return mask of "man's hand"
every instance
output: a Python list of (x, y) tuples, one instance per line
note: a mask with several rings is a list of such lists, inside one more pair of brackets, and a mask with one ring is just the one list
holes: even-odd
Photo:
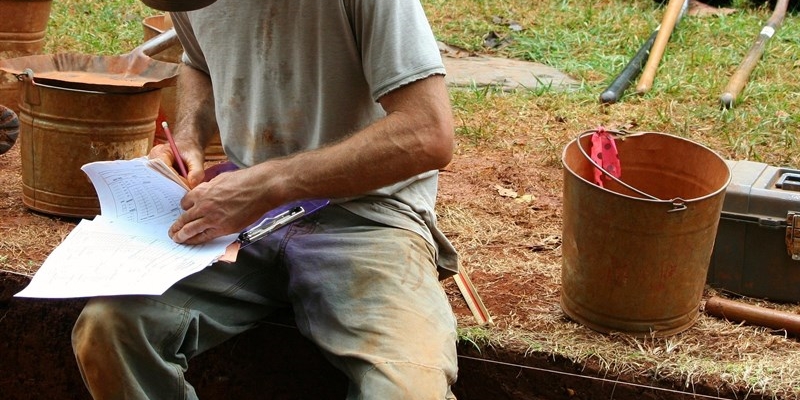
[(181, 201), (181, 206), (185, 211), (175, 222), (168, 231), (169, 235), (176, 243), (195, 244), (200, 244), (224, 235), (240, 232), (255, 221), (270, 209), (275, 208), (281, 204), (267, 204), (262, 191), (249, 179), (258, 178), (250, 168), (220, 174), (208, 182), (201, 183), (192, 189)]
[[(203, 181), (204, 177), (204, 154), (197, 150), (196, 146), (175, 142), (178, 148), (181, 156), (188, 170), (188, 176), (186, 179), (187, 185), (191, 188), (195, 187)], [(176, 156), (172, 151), (168, 144), (159, 144), (152, 148), (148, 156), (151, 159), (161, 159), (167, 165), (171, 166), (177, 170), (176, 165)]]

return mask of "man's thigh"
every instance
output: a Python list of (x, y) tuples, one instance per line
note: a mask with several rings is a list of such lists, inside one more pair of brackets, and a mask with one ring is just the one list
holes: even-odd
[(300, 232), (290, 238), (285, 249), (289, 280), (289, 296), (292, 301), (299, 328), (322, 348), (356, 383), (378, 369), (386, 367), (387, 373), (376, 380), (406, 379), (389, 376), (395, 370), (408, 377), (433, 374), (442, 382), (454, 382), (456, 366), (456, 323), (446, 296), (439, 281), (435, 263), (435, 252), (431, 245), (416, 233), (379, 224), (354, 215), (345, 210), (338, 208), (320, 216), (312, 231)]

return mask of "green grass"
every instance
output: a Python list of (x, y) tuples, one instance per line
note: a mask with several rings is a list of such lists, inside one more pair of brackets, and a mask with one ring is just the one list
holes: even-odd
[(472, 347), (479, 351), (493, 344), (492, 332), (479, 326), (472, 326), (474, 327), (458, 328), (458, 338), (460, 342), (467, 343)]
[[(574, 133), (600, 125), (612, 126), (631, 122), (637, 129), (666, 132), (688, 137), (703, 143), (730, 159), (750, 159), (783, 166), (800, 166), (796, 137), (799, 125), (798, 101), (800, 97), (799, 58), (800, 25), (795, 14), (789, 14), (775, 36), (770, 41), (733, 110), (721, 110), (719, 98), (730, 76), (739, 64), (771, 12), (769, 5), (738, 1), (739, 11), (729, 15), (707, 17), (685, 16), (673, 33), (659, 67), (652, 89), (644, 95), (635, 94), (635, 81), (619, 103), (606, 107), (599, 106), (598, 96), (610, 83), (661, 20), (663, 7), (651, 0), (609, 0), (598, 2), (555, 0), (535, 2), (526, 1), (424, 0), (438, 40), (475, 52), (543, 63), (559, 69), (582, 82), (583, 87), (566, 95), (554, 91), (505, 93), (493, 94), (510, 98), (506, 103), (521, 109), (536, 103), (543, 120), (550, 114), (558, 115)], [(472, 120), (458, 129), (472, 144), (477, 137), (489, 141), (487, 122)], [(475, 110), (486, 104), (484, 96), (456, 94), (453, 99), (457, 110)], [(490, 32), (513, 38), (511, 44), (499, 50), (483, 48), (483, 37)], [(523, 27), (523, 31), (514, 31), (503, 21), (515, 21)], [(492, 125), (513, 124), (520, 125), (518, 121), (492, 119)], [(542, 127), (541, 121), (531, 118), (531, 126)], [(566, 135), (566, 132), (550, 131), (549, 135)]]
[[(568, 136), (599, 125), (614, 126), (630, 123), (638, 129), (671, 133), (698, 140), (731, 159), (749, 159), (782, 166), (797, 167), (800, 163), (796, 136), (800, 126), (798, 109), (800, 102), (800, 25), (795, 14), (789, 14), (750, 77), (733, 110), (721, 110), (718, 99), (727, 82), (771, 12), (768, 4), (740, 0), (733, 3), (740, 10), (734, 14), (702, 18), (689, 16), (683, 18), (669, 42), (651, 90), (643, 95), (634, 95), (635, 81), (620, 102), (609, 107), (599, 107), (598, 97), (661, 20), (663, 8), (658, 2), (647, 0), (605, 0), (598, 2), (570, 0), (505, 0), (422, 0), (439, 41), (475, 52), (543, 63), (559, 69), (582, 82), (580, 89), (565, 94), (549, 89), (504, 93), (477, 87), (452, 96), (458, 122), (457, 133), (471, 145), (494, 140), (496, 132), (515, 133), (504, 126), (522, 126), (515, 115), (533, 107), (541, 118), (532, 115), (528, 123), (537, 129), (537, 135), (550, 137), (558, 148)], [(65, 0), (54, 2), (47, 34), (46, 52), (75, 52), (97, 54), (124, 54), (140, 44), (143, 36), (142, 19), (158, 13), (135, 0), (110, 0), (98, 2)], [(484, 47), (484, 37), (491, 32), (510, 40), (510, 45), (497, 50)], [(555, 128), (548, 118), (564, 121)], [(512, 30), (511, 21), (522, 27), (521, 31)], [(489, 106), (493, 112), (475, 112)]]
[(145, 17), (157, 14), (155, 10), (150, 9), (138, 0), (107, 0), (99, 1), (55, 0), (53, 4), (46, 37), (45, 53), (70, 52), (106, 55), (114, 55), (127, 53), (142, 43), (144, 33), (142, 21)]

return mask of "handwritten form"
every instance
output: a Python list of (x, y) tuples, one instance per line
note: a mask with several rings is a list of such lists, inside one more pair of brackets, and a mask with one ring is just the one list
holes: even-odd
[(126, 161), (104, 161), (87, 164), (82, 168), (94, 185), (101, 205), (101, 214), (92, 220), (82, 220), (48, 257), (25, 289), (15, 295), (16, 297), (63, 298), (132, 294), (161, 294), (177, 281), (206, 267), (222, 256), (228, 246), (236, 240), (236, 234), (229, 235), (201, 245), (176, 244), (167, 234), (168, 228), (181, 213), (180, 200), (187, 192), (186, 187), (156, 171), (145, 157)]

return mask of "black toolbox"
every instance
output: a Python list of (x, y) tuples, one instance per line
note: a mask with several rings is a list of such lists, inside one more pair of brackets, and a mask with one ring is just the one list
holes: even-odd
[(706, 281), (712, 287), (735, 294), (766, 299), (779, 302), (800, 302), (800, 170), (787, 169), (750, 161), (726, 161), (731, 170), (732, 180), (727, 188), (715, 243)]

